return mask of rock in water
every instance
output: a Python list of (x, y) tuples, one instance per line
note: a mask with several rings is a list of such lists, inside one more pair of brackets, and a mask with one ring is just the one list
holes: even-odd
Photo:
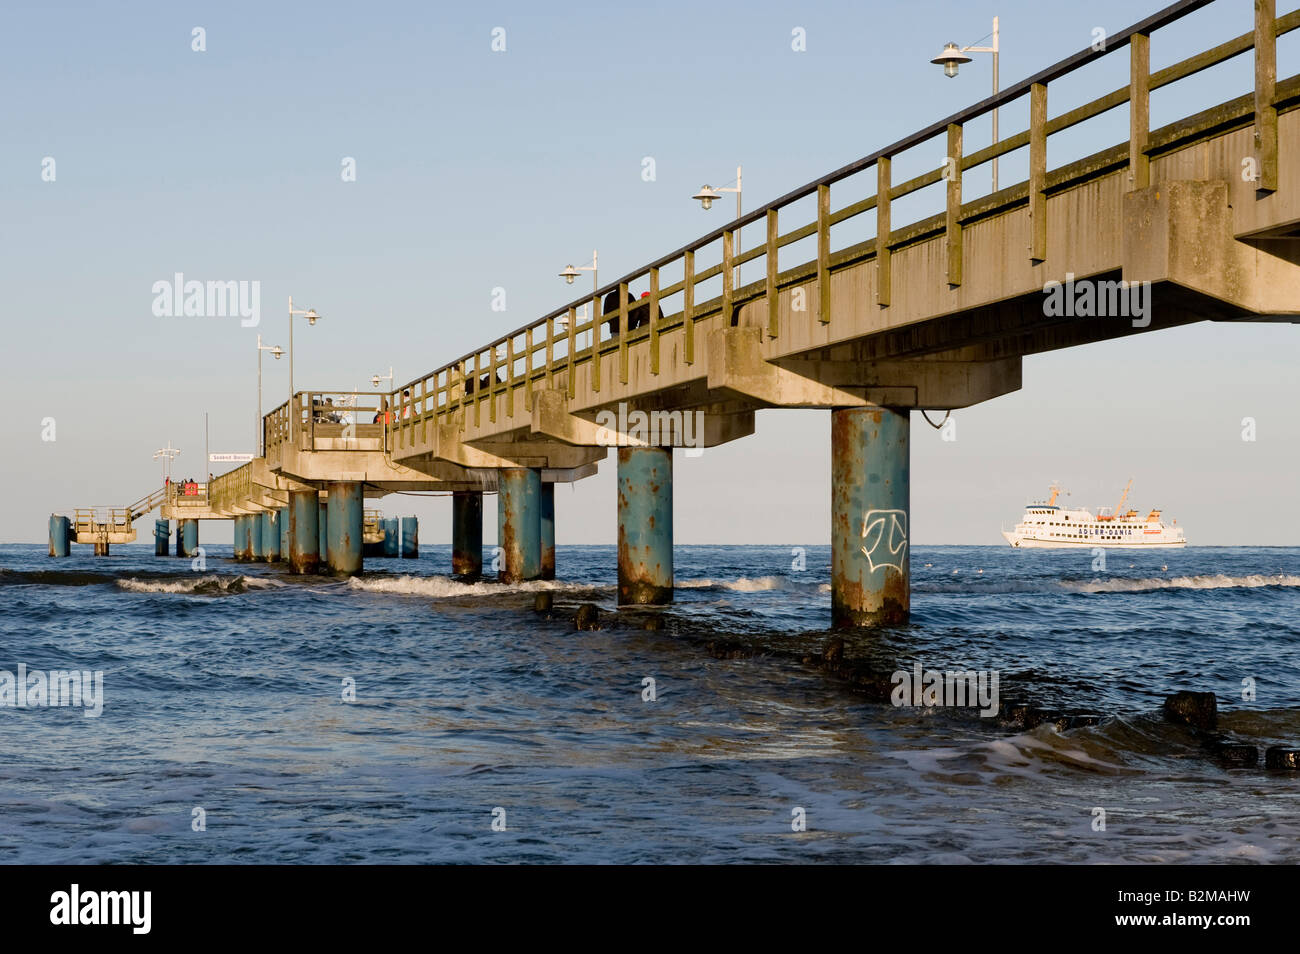
[(595, 605), (590, 603), (584, 603), (579, 607), (575, 616), (575, 628), (578, 630), (594, 630), (598, 628), (599, 611)]
[(1215, 694), (1210, 692), (1200, 692), (1182, 691), (1166, 697), (1163, 708), (1166, 717), (1171, 721), (1187, 725), (1202, 731), (1212, 731), (1217, 725), (1217, 700)]
[(1293, 770), (1300, 769), (1300, 749), (1289, 748), (1280, 746), (1272, 746), (1265, 751), (1265, 764), (1268, 769), (1284, 769)]
[(843, 638), (839, 637), (835, 637), (828, 643), (823, 652), (822, 659), (825, 664), (832, 666), (836, 666), (843, 662), (844, 656), (845, 644)]
[(548, 612), (552, 609), (553, 603), (553, 594), (549, 591), (542, 591), (535, 594), (534, 607), (535, 612)]

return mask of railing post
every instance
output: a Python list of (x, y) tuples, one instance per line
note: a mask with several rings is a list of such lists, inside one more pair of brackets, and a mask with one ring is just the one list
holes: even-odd
[(626, 384), (628, 380), (628, 362), (627, 347), (628, 325), (628, 312), (627, 305), (628, 287), (626, 283), (620, 283), (618, 287), (619, 305), (619, 333), (618, 344), (619, 366), (619, 382)]
[(659, 309), (658, 305), (659, 295), (659, 267), (652, 267), (649, 275), (650, 291), (649, 297), (650, 347), (650, 373), (657, 376), (660, 372), (659, 329)]
[(723, 281), (722, 304), (722, 312), (723, 320), (726, 326), (731, 326), (732, 303), (734, 294), (734, 272), (733, 267), (734, 245), (734, 233), (730, 229), (723, 233), (722, 239), (723, 245), (722, 277)]
[(1150, 170), (1147, 150), (1149, 139), (1149, 100), (1150, 84), (1149, 61), (1149, 36), (1135, 32), (1130, 39), (1130, 170), (1131, 190), (1146, 189), (1150, 184)]
[(779, 272), (778, 265), (778, 241), (779, 237), (778, 214), (777, 209), (769, 209), (766, 214), (767, 229), (765, 254), (766, 282), (765, 292), (767, 301), (768, 321), (767, 335), (773, 339), (779, 335), (779, 305), (777, 281)]
[(593, 295), (591, 312), (592, 316), (591, 325), (592, 344), (591, 349), (592, 357), (591, 382), (593, 392), (599, 393), (601, 382), (600, 346), (600, 301), (598, 296)]
[(483, 397), (483, 393), (481, 367), (481, 352), (476, 352), (474, 358), (474, 423), (477, 428), (481, 423), (481, 406)]
[(546, 328), (546, 363), (545, 365), (546, 371), (545, 377), (547, 389), (553, 388), (554, 380), (553, 367), (554, 317), (548, 317)]
[(532, 403), (532, 378), (531, 371), (534, 347), (533, 327), (526, 328), (525, 341), (526, 354), (524, 371), (525, 379), (525, 413), (531, 413)]
[(1257, 198), (1276, 191), (1278, 184), (1278, 119), (1275, 105), (1276, 93), (1276, 27), (1275, 0), (1255, 0), (1254, 56), (1255, 60), (1255, 143), (1258, 154), (1259, 174), (1257, 185)]
[(514, 349), (515, 335), (509, 335), (506, 345), (507, 350), (506, 391), (505, 413), (508, 418), (513, 416), (514, 410), (514, 383), (516, 378), (515, 367), (516, 363)]
[(569, 309), (567, 332), (567, 386), (568, 396), (572, 398), (576, 396), (574, 375), (575, 371), (574, 353), (575, 347), (577, 314), (575, 306)]
[[(420, 417), (422, 440), (427, 441), (427, 426), (428, 406), (427, 399), (428, 395), (427, 390), (427, 378), (421, 380), (420, 385)], [(435, 378), (435, 409), (436, 409), (438, 389), (437, 383)], [(414, 436), (412, 433), (412, 447), (414, 443)], [(414, 424), (414, 420), (412, 420), (412, 427)]]
[(945, 165), (944, 176), (947, 181), (947, 193), (945, 229), (947, 244), (947, 285), (960, 286), (962, 282), (962, 227), (960, 219), (962, 200), (962, 177), (963, 127), (959, 124), (949, 124), (947, 131), (947, 157)]
[(1046, 260), (1047, 231), (1045, 181), (1046, 177), (1046, 145), (1047, 89), (1045, 84), (1034, 83), (1031, 87), (1030, 98), (1029, 201), (1029, 208), (1031, 232), (1030, 255), (1031, 261), (1040, 262)]
[(687, 365), (694, 364), (694, 322), (693, 315), (694, 293), (694, 260), (695, 254), (693, 250), (687, 250), (684, 255), (683, 304), (684, 360)]
[(487, 390), (489, 401), (489, 421), (494, 424), (497, 420), (495, 395), (497, 388), (497, 344), (490, 345), (491, 351), (489, 357), (489, 382)]
[(878, 306), (886, 307), (890, 305), (892, 292), (892, 251), (890, 247), (891, 235), (891, 197), (892, 161), (890, 157), (882, 156), (877, 161), (877, 189), (876, 204), (877, 226), (876, 248), (877, 266), (876, 293)]
[(822, 324), (829, 323), (831, 316), (831, 302), (829, 272), (830, 252), (829, 218), (830, 208), (829, 185), (822, 184), (817, 189), (817, 265), (819, 304), (819, 319)]

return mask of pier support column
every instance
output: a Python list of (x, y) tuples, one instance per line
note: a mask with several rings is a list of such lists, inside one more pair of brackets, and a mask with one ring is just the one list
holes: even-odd
[(555, 546), (554, 483), (542, 483), (540, 489), (540, 579), (553, 580), (555, 576)]
[(241, 561), (244, 559), (243, 554), (243, 527), (244, 515), (235, 515), (232, 519), (233, 532), (232, 547), (232, 558), (236, 561)]
[(875, 407), (832, 410), (832, 568), (832, 624), (838, 628), (902, 623), (908, 619), (910, 606), (909, 493), (910, 415), (906, 408)]
[(398, 558), (400, 554), (400, 524), (398, 518), (383, 518), (380, 523), (385, 535), (381, 545), (381, 552), (384, 557)]
[(278, 560), (287, 562), (289, 558), (290, 538), (290, 510), (288, 506), (278, 509), (278, 528), (280, 534)]
[(97, 540), (94, 544), (94, 556), (106, 556), (110, 555), (110, 545), (107, 539)]
[(400, 554), (402, 558), (417, 559), (419, 554), (418, 525), (418, 517), (412, 516), (401, 518), (401, 537)]
[(540, 471), (532, 468), (505, 468), (500, 471), (498, 489), (498, 544), (502, 550), (502, 565), (498, 575), (501, 582), (516, 582), (538, 578), (541, 570), (540, 549), (541, 536), (540, 515)]
[(69, 540), (71, 523), (68, 517), (57, 515), (51, 515), (49, 522), (49, 557), (67, 557), (70, 551)]
[(289, 550), (288, 559), (290, 571), (295, 574), (314, 574), (318, 572), (320, 560), (319, 545), (319, 493), (315, 491), (289, 491)]
[(176, 556), (181, 557), (192, 557), (199, 544), (199, 521), (195, 519), (183, 519), (178, 522), (176, 542)]
[(170, 543), (170, 520), (155, 519), (155, 556), (165, 556), (169, 555)]
[(673, 530), (672, 449), (653, 447), (619, 447), (617, 470), (618, 512), (618, 604), (667, 604), (673, 600)]
[(452, 572), (454, 576), (477, 577), (482, 574), (482, 531), (483, 527), (482, 508), (482, 491), (454, 491), (452, 498)]
[(280, 515), (278, 510), (263, 511), (259, 516), (257, 528), (259, 536), (254, 553), (255, 558), (271, 563), (279, 560), (281, 535), (280, 530)]
[(327, 532), (328, 522), (328, 506), (326, 501), (320, 501), (318, 509), (318, 552), (320, 564), (327, 564), (328, 556), (328, 536)]
[(249, 562), (258, 558), (256, 552), (260, 547), (260, 514), (245, 514), (236, 518), (235, 533), (235, 558), (242, 562)]
[(360, 572), (363, 564), (363, 523), (364, 515), (363, 484), (358, 481), (336, 481), (327, 483), (328, 494), (327, 517), (328, 549), (328, 564), (332, 573), (339, 575), (352, 575)]

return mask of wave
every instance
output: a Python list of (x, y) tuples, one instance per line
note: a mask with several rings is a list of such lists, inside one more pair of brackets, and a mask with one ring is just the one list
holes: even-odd
[(279, 588), (285, 585), (276, 581), (252, 577), (208, 575), (191, 579), (153, 581), (128, 578), (116, 580), (118, 587), (128, 592), (139, 593), (159, 593), (209, 595), (215, 596), (240, 594), (249, 590)]
[(471, 583), (461, 582), (445, 576), (433, 576), (427, 577), (405, 575), (393, 578), (375, 578), (353, 577), (346, 582), (349, 588), (366, 592), (399, 594), (437, 598), (446, 598), (519, 592), (527, 593), (543, 591), (581, 593), (611, 588), (598, 584), (567, 582), (551, 580), (537, 580), (511, 584), (481, 581)]
[(1059, 585), (1072, 591), (1086, 593), (1127, 592), (1137, 592), (1166, 589), (1188, 589), (1203, 590), (1212, 589), (1277, 587), (1300, 587), (1300, 575), (1278, 573), (1273, 575), (1252, 574), (1243, 576), (1230, 576), (1222, 574), (1174, 577), (1168, 578), (1141, 578), (1137, 579), (1115, 578), (1081, 581), (1061, 581)]
[[(716, 580), (709, 578), (677, 581), (674, 586), (678, 589), (715, 589), (739, 592), (757, 592), (775, 590), (793, 590), (806, 588), (812, 584), (800, 582), (785, 576), (763, 576), (754, 578), (740, 577), (734, 580)], [(829, 584), (823, 584), (818, 588), (823, 591), (829, 591)]]

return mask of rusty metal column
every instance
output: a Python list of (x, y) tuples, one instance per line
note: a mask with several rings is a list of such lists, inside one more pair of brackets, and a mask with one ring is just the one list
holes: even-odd
[(673, 602), (673, 530), (672, 449), (655, 447), (619, 447), (618, 452), (617, 479), (618, 505), (618, 604), (663, 604)]
[(49, 524), (49, 557), (68, 557), (70, 549), (70, 521), (68, 517), (51, 514)]
[(187, 518), (178, 522), (176, 542), (176, 552), (179, 557), (192, 557), (199, 546), (199, 520)]
[(452, 499), (452, 572), (454, 576), (477, 577), (482, 574), (482, 531), (483, 527), (482, 506), (482, 491), (454, 491)]
[(540, 546), (541, 542), (540, 471), (532, 468), (505, 468), (500, 471), (498, 493), (498, 544), (502, 551), (502, 562), (498, 579), (503, 582), (516, 582), (538, 578), (541, 571)]
[(540, 579), (553, 580), (555, 576), (555, 546), (554, 483), (541, 483), (540, 491)]
[(364, 513), (363, 484), (358, 481), (336, 481), (327, 483), (328, 496), (327, 507), (328, 562), (331, 572), (338, 575), (352, 575), (360, 572), (363, 564), (363, 525)]
[(269, 563), (277, 562), (280, 558), (282, 533), (280, 529), (281, 517), (279, 509), (263, 511), (258, 519), (256, 530), (260, 535), (260, 540), (257, 544), (254, 553), (255, 557)]
[(872, 407), (832, 410), (832, 502), (832, 622), (837, 628), (902, 623), (908, 619), (910, 604), (909, 522), (910, 416), (907, 408)]
[(289, 545), (288, 560), (291, 574), (314, 574), (318, 572), (320, 560), (319, 545), (319, 492), (313, 491), (289, 491)]

